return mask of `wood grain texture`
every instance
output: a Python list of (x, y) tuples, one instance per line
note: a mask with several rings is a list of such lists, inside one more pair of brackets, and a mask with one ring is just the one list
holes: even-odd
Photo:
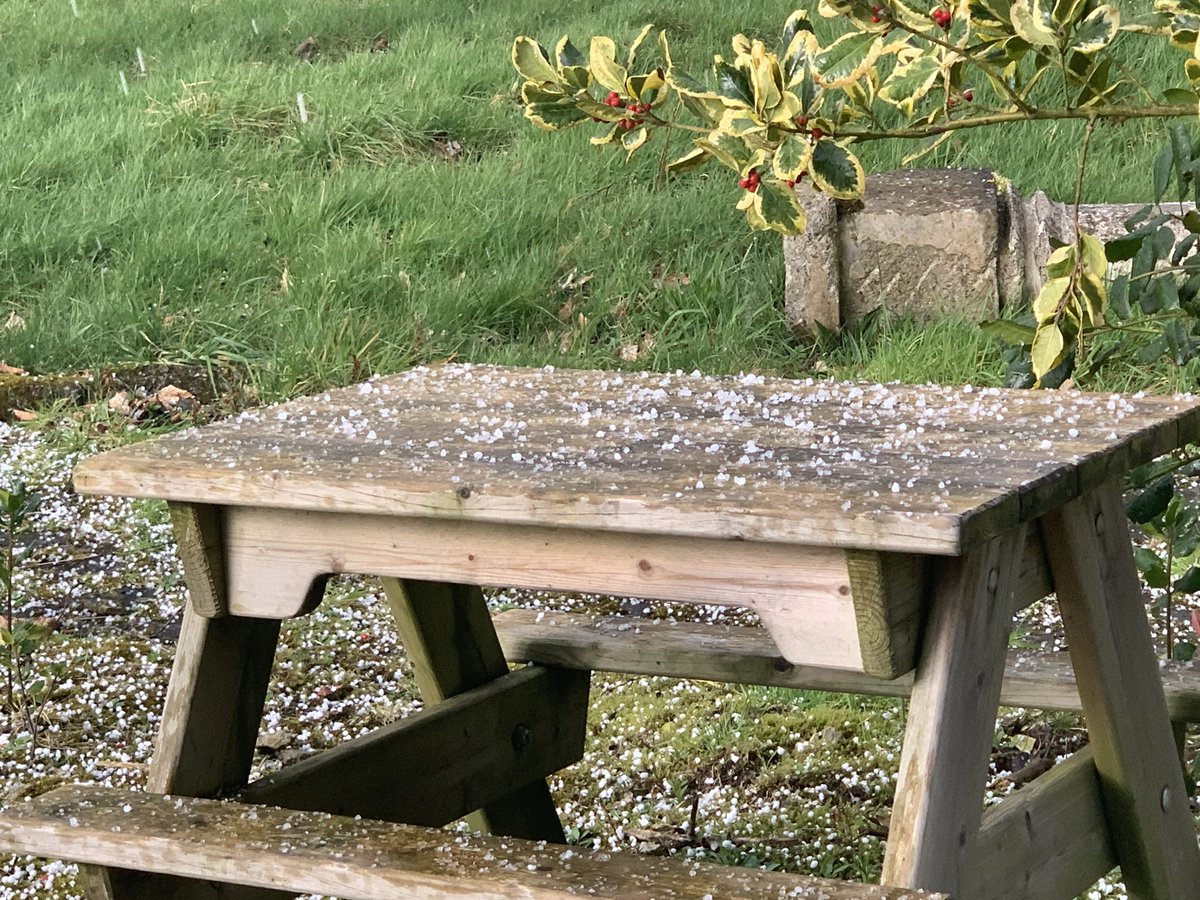
[(228, 610), (221, 536), (221, 516), (219, 507), (208, 505), (169, 503), (169, 510), (178, 551), (186, 576), (189, 600), (194, 611), (201, 616), (212, 618), (226, 615)]
[(172, 874), (336, 896), (349, 900), (394, 900), (403, 897), (443, 900), (468, 897), (483, 900), (539, 900), (583, 896), (629, 900), (701, 900), (705, 898), (803, 898), (833, 900), (948, 900), (940, 895), (703, 863), (640, 857), (632, 853), (595, 853), (508, 838), (455, 834), (430, 829), (310, 813), (99, 788), (67, 787), (10, 808), (0, 819), (0, 845), (5, 851), (94, 862), (103, 860), (131, 869), (147, 868)]
[(960, 894), (968, 864), (976, 852), (985, 784), (1000, 693), (1006, 647), (1012, 620), (1012, 597), (1019, 575), (1025, 528), (1021, 526), (955, 560), (940, 560), (933, 576), (934, 592), (912, 691), (883, 871), (883, 882)]
[(531, 666), (511, 673), (403, 719), (287, 767), (247, 786), (237, 797), (245, 802), (439, 827), (504, 798), (514, 785), (527, 784), (556, 772), (582, 758), (587, 711), (588, 673)]
[[(890, 697), (908, 697), (912, 691), (912, 674), (891, 680), (859, 672), (787, 664), (764, 629), (518, 609), (498, 613), (494, 621), (506, 657), (512, 661), (636, 675), (652, 675)], [(1009, 651), (999, 700), (1003, 706), (1078, 712), (1083, 710), (1068, 654)], [(1200, 722), (1200, 670), (1187, 663), (1163, 663), (1160, 672), (1170, 719), (1181, 722)]]
[(1117, 866), (1091, 749), (1087, 747), (985, 813), (976, 852), (961, 897), (971, 900), (1072, 900)]
[(1168, 900), (1200, 896), (1200, 859), (1186, 791), (1168, 719), (1139, 580), (1130, 545), (1119, 483), (1113, 482), (1045, 516), (1041, 526), (1102, 788), (1105, 805), (1123, 878), (1132, 895), (1145, 900)]
[(916, 555), (847, 550), (846, 556), (850, 594), (855, 614), (863, 672), (891, 680), (912, 671), (916, 661), (917, 643), (926, 593), (927, 559)]
[(85, 461), (76, 470), (76, 486), (81, 492), (157, 497), (184, 502), (332, 510), (378, 514), (953, 555), (1044, 512), (1129, 467), (1177, 447), (1180, 437), (1200, 430), (1200, 405), (1191, 397), (1175, 398), (791, 381), (775, 379), (443, 366), (418, 369), (102, 454)]
[[(861, 668), (860, 630), (844, 550), (830, 548), (571, 530), (388, 518), (376, 516), (230, 507), (224, 514), (231, 610), (235, 614), (283, 618), (311, 610), (310, 585), (322, 583), (326, 573), (350, 572), (443, 582), (609, 593), (678, 601), (747, 606), (759, 612), (786, 658), (800, 664)], [(896, 657), (910, 656), (914, 633), (923, 594), (919, 580), (895, 580), (874, 601), (882, 619), (895, 614), (896, 622), (874, 636), (879, 644), (892, 637), (905, 646)], [(897, 611), (888, 614), (885, 602)]]
[[(414, 676), (423, 699), (431, 707), (507, 675), (508, 669), (480, 588), (470, 585), (385, 578), (382, 583), (403, 645), (414, 669)], [(472, 830), (564, 844), (565, 838), (557, 812), (544, 779), (538, 778), (527, 783), (510, 783), (508, 792), (467, 817)], [(587, 703), (585, 679), (582, 703)], [(573, 714), (567, 710), (568, 722)]]

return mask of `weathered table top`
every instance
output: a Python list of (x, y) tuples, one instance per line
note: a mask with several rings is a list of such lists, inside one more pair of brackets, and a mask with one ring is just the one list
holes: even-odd
[(1030, 520), (1110, 478), (1200, 436), (1200, 398), (796, 381), (749, 376), (716, 377), (449, 365), (424, 368), (260, 410), (91, 457), (75, 470), (79, 491), (204, 503), (354, 512), (947, 554), (954, 554), (1023, 520)]

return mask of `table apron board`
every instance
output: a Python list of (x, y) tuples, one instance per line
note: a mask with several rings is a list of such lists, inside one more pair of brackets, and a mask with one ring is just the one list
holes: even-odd
[[(187, 540), (208, 545), (211, 559), (219, 560), (226, 607), (218, 612), (247, 617), (284, 619), (308, 613), (320, 602), (327, 576), (345, 573), (528, 589), (596, 593), (664, 601), (748, 607), (759, 615), (788, 663), (864, 671), (891, 679), (912, 670), (922, 613), (936, 557), (788, 544), (418, 518), (235, 506), (172, 505), (175, 521), (210, 522)], [(1024, 552), (1016, 601), (1018, 608), (1046, 595), (1049, 589), (1040, 541), (1034, 529)]]

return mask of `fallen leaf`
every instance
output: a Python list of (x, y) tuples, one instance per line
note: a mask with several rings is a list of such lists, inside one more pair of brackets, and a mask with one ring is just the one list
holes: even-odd
[(35, 420), (39, 417), (35, 412), (19, 409), (13, 409), (11, 412), (14, 418), (19, 421), (26, 422)]
[[(15, 311), (11, 311), (3, 326), (4, 331), (15, 331), (24, 330), (26, 326), (26, 321)], [(8, 373), (11, 374), (18, 374), (16, 373)], [(22, 371), (20, 374), (24, 374)]]
[(156, 393), (154, 399), (168, 409), (173, 408), (182, 401), (195, 399), (194, 395), (190, 392), (174, 385), (166, 385)]
[(295, 55), (301, 59), (306, 61), (310, 60), (315, 55), (317, 48), (315, 37), (309, 36), (299, 44), (295, 50)]
[(0, 374), (13, 375), (28, 375), (27, 371), (21, 368), (8, 365), (4, 363), (0, 362)]
[(1192, 609), (1190, 616), (1192, 630), (1198, 635), (1200, 635), (1200, 610)]
[(691, 284), (691, 279), (689, 274), (680, 272), (666, 274), (661, 280), (661, 285), (667, 288)]
[(129, 415), (132, 409), (127, 391), (120, 391), (109, 398), (107, 403), (108, 409), (122, 415)]
[(620, 358), (624, 361), (631, 362), (637, 360), (639, 355), (639, 349), (637, 344), (626, 344), (621, 347), (619, 353)]
[(574, 316), (576, 310), (574, 298), (570, 298), (563, 303), (559, 309), (557, 314), (560, 321), (569, 322)]

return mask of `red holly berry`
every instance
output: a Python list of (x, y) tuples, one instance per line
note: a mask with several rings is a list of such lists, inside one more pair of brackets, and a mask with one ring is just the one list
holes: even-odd
[(814, 127), (811, 131), (811, 135), (814, 141), (820, 141), (825, 134), (822, 129), (818, 127)]
[(759, 185), (759, 181), (751, 181), (747, 186), (747, 190), (752, 193), (756, 192)]
[(794, 188), (796, 183), (796, 180), (790, 179), (786, 181), (786, 183), (789, 188)]
[(873, 13), (871, 17), (871, 22), (877, 24), (882, 21), (880, 15), (877, 13)]
[(968, 88), (963, 91), (962, 95), (964, 100), (969, 102), (973, 101), (973, 89)]
[(795, 122), (798, 127), (802, 129), (806, 127), (808, 122), (808, 118), (804, 115), (796, 116)]
[(931, 18), (936, 24), (944, 29), (949, 29), (953, 16), (950, 10), (943, 8), (937, 8), (931, 14)]
[(618, 123), (620, 127), (624, 130), (631, 130), (635, 125), (635, 120), (627, 118), (623, 118)]
[(749, 179), (743, 177), (739, 179), (739, 186), (744, 189), (749, 187), (750, 183)]

